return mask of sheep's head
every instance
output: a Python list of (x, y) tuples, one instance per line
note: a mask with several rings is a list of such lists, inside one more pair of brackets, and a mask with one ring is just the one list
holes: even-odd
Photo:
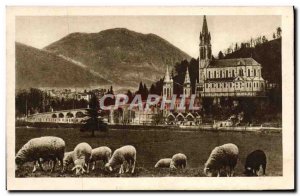
[(209, 177), (212, 177), (214, 173), (212, 169), (208, 167), (205, 167), (204, 170), (204, 174)]
[(255, 175), (251, 167), (246, 167), (244, 173), (246, 176), (254, 176)]
[(76, 175), (80, 175), (85, 173), (86, 171), (83, 166), (79, 165), (77, 165), (73, 167), (72, 170), (73, 172), (75, 170), (76, 171)]
[(76, 175), (84, 174), (86, 171), (84, 168), (86, 165), (84, 160), (78, 159), (79, 160), (75, 160), (74, 163), (75, 165), (72, 169), (73, 172), (75, 170), (76, 171)]
[(20, 167), (21, 166), (23, 165), (25, 161), (22, 159), (18, 157), (16, 157), (15, 160), (16, 165), (16, 169), (17, 171)]
[(112, 172), (113, 170), (110, 164), (108, 163), (105, 164), (105, 169), (108, 171)]

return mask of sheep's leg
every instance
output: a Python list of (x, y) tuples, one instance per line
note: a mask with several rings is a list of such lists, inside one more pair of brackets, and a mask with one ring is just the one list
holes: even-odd
[(119, 174), (122, 174), (124, 172), (123, 169), (123, 162), (120, 167)]
[(92, 171), (95, 170), (96, 165), (96, 161), (95, 160), (92, 164)]
[(64, 173), (65, 169), (65, 167), (63, 163), (63, 158), (59, 159), (60, 164), (62, 167), (61, 173)]
[(54, 158), (53, 163), (51, 170), (51, 173), (54, 172), (56, 164), (56, 158), (55, 160)]
[(126, 173), (129, 172), (130, 168), (132, 164), (132, 161), (130, 160), (126, 163), (128, 163), (126, 169)]
[(134, 158), (132, 166), (132, 170), (131, 173), (133, 174), (135, 170), (135, 168), (136, 160)]
[(32, 172), (33, 173), (35, 173), (36, 169), (36, 165), (39, 163), (36, 161), (34, 162), (34, 166)]
[(263, 175), (266, 175), (266, 166), (265, 162), (262, 166), (263, 170)]
[(43, 171), (44, 171), (42, 164), (39, 158), (38, 161), (37, 161), (42, 172)]
[(90, 162), (88, 162), (87, 165), (87, 169), (86, 173), (89, 174)]

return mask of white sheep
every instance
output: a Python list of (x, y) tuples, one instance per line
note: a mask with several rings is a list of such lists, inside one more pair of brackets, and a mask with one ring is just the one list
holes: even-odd
[(136, 160), (136, 148), (130, 145), (127, 145), (115, 150), (111, 158), (107, 164), (106, 162), (105, 168), (109, 170), (109, 171), (113, 171), (113, 168), (118, 165), (120, 165), (120, 169), (119, 172), (120, 174), (124, 173), (124, 164), (127, 163), (126, 166), (127, 164), (126, 172), (128, 172), (131, 166), (131, 169), (132, 167), (131, 173), (134, 173)]
[(34, 168), (32, 172), (36, 172), (36, 164), (34, 163), (38, 162), (41, 170), (43, 170), (42, 164), (39, 159), (48, 160), (52, 160), (53, 162), (52, 169), (51, 167), (51, 172), (53, 172), (54, 171), (57, 160), (57, 159), (62, 162), (63, 160), (65, 148), (65, 144), (64, 140), (58, 137), (48, 136), (44, 136), (46, 137), (34, 138), (30, 140), (20, 149), (16, 155), (15, 161), (16, 163), (16, 169), (17, 169), (25, 163), (28, 162), (33, 162), (34, 164)]
[(180, 168), (185, 168), (187, 164), (187, 159), (186, 155), (182, 154), (183, 153), (179, 153), (174, 155), (173, 156), (171, 160), (170, 167), (171, 169), (175, 169), (179, 167)]
[[(236, 166), (238, 158), (239, 151), (237, 146), (235, 144), (229, 143), (221, 146), (215, 147), (212, 151), (206, 163), (205, 164), (204, 171), (205, 175), (210, 176), (215, 176), (219, 177), (222, 169), (226, 171), (227, 176), (233, 176), (235, 166)], [(227, 171), (227, 167), (229, 167), (229, 171)]]
[[(89, 165), (92, 155), (92, 147), (87, 143), (84, 142), (79, 144), (74, 148), (74, 151), (71, 156), (74, 164), (75, 166), (71, 169), (73, 170), (71, 171), (76, 170), (76, 175), (79, 175), (85, 173), (89, 173)], [(84, 168), (85, 166), (87, 169), (86, 171)]]
[(71, 152), (66, 152), (64, 153), (63, 164), (63, 169), (64, 167), (63, 171), (64, 171), (66, 170), (68, 165), (72, 163), (74, 164), (73, 159), (73, 157), (74, 151), (69, 151)]
[(165, 158), (161, 159), (156, 163), (154, 167), (157, 168), (169, 168), (170, 166), (170, 164), (172, 159), (170, 158)]
[(108, 162), (111, 157), (112, 151), (109, 147), (103, 146), (101, 147), (97, 147), (99, 148), (92, 149), (92, 154), (91, 163), (93, 164), (92, 169), (93, 171), (95, 168), (97, 160), (98, 161), (103, 161), (104, 165), (105, 164)]

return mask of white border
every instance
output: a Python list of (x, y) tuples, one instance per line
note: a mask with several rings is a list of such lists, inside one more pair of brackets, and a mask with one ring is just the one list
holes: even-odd
[[(12, 190), (97, 190), (205, 190), (259, 190), (292, 189), (294, 186), (294, 80), (294, 76), (293, 19), (293, 9), (289, 7), (183, 7), (99, 7), (9, 7), (7, 10), (7, 76), (7, 95), (6, 99), (7, 111), (7, 122), (6, 126), (7, 140), (7, 189)], [(15, 16), (22, 15), (41, 15), (46, 16), (54, 15), (58, 16), (65, 15), (100, 15), (104, 15), (205, 15), (281, 15), (283, 32), (282, 37), (282, 46), (283, 105), (283, 161), (283, 177), (271, 177), (249, 178), (240, 177), (230, 178), (203, 178), (187, 177), (137, 178), (15, 178), (14, 167), (15, 138), (14, 99), (15, 79), (14, 75), (15, 31), (14, 27), (15, 23)]]

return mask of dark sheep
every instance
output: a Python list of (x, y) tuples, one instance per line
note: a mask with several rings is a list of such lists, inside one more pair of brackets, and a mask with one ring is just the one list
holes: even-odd
[(263, 175), (265, 175), (266, 169), (267, 160), (266, 159), (266, 154), (261, 150), (256, 150), (252, 152), (247, 156), (245, 166), (245, 170), (244, 174), (247, 176), (258, 176), (257, 172), (260, 170), (260, 166), (262, 166), (263, 171)]

